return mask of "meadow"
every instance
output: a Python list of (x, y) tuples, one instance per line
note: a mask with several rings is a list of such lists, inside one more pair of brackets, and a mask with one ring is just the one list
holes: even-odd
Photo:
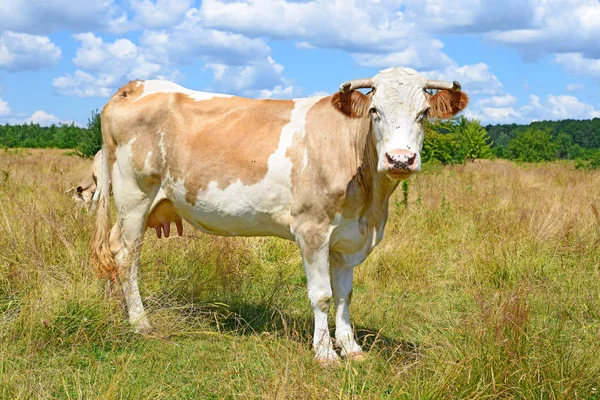
[(90, 161), (65, 154), (64, 150), (0, 150), (0, 399), (57, 399), (183, 399), (210, 398), (345, 399), (349, 398), (420, 399), (483, 398), (550, 399), (600, 399), (600, 172), (573, 169), (572, 163), (518, 164), (503, 160), (479, 161), (456, 166), (431, 166), (394, 194), (385, 239), (355, 274), (352, 320), (368, 358), (362, 362), (343, 362), (338, 367), (322, 368), (314, 361), (311, 349), (312, 317), (300, 255), (294, 243), (272, 238), (223, 238), (207, 236), (186, 226), (183, 238), (157, 239), (152, 231), (146, 233), (140, 275), (141, 292), (155, 332), (148, 338), (131, 333), (120, 298), (105, 299), (104, 283), (94, 278), (88, 250), (94, 219), (92, 211), (75, 206), (64, 190), (78, 183)]

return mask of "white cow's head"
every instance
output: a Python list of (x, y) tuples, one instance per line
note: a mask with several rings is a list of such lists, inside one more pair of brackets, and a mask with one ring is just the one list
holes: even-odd
[[(377, 170), (395, 179), (405, 177), (411, 173), (421, 171), (421, 159), (420, 155), (424, 138), (424, 123), (427, 118), (448, 118), (463, 110), (468, 105), (468, 96), (460, 91), (460, 83), (429, 80), (419, 75), (414, 70), (405, 68), (391, 68), (382, 71), (372, 78), (349, 81), (340, 86), (340, 96), (349, 96), (347, 101), (353, 103), (349, 108), (355, 111), (356, 117), (370, 113), (372, 129), (376, 139), (378, 157)], [(373, 90), (368, 96), (353, 90), (359, 88), (369, 88)], [(439, 89), (433, 96), (426, 90)]]

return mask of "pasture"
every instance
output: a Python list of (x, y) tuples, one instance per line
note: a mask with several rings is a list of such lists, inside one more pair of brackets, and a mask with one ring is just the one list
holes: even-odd
[(406, 199), (401, 185), (392, 199), (385, 238), (366, 262), (356, 269), (351, 311), (359, 340), (368, 354), (364, 362), (343, 362), (339, 367), (323, 368), (314, 362), (311, 347), (312, 317), (300, 255), (296, 244), (272, 238), (220, 238), (203, 235), (186, 225), (183, 238), (157, 239), (152, 230), (146, 233), (140, 273), (141, 293), (155, 331), (149, 338), (132, 334), (119, 298), (104, 300), (104, 283), (94, 278), (88, 251), (94, 218), (91, 212), (75, 206), (64, 190), (78, 183), (89, 162), (57, 150), (1, 150), (0, 161), (0, 399), (62, 398), (184, 399), (189, 398), (392, 398), (521, 398), (580, 399), (600, 398), (600, 172), (575, 170), (570, 163), (519, 165), (502, 160), (477, 162), (451, 167), (431, 167), (410, 179)]

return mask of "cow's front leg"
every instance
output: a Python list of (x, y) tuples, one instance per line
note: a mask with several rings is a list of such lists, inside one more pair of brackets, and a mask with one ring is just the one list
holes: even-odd
[(337, 363), (338, 357), (334, 350), (328, 327), (328, 313), (332, 296), (332, 291), (329, 272), (329, 251), (328, 240), (315, 240), (315, 235), (311, 237), (298, 236), (298, 241), (301, 251), (307, 280), (308, 294), (314, 312), (315, 324), (313, 342), (313, 346), (315, 353), (315, 358), (320, 362), (324, 364)]
[(353, 267), (343, 266), (335, 262), (336, 257), (332, 255), (330, 264), (334, 301), (336, 312), (336, 325), (335, 336), (337, 344), (341, 349), (341, 355), (350, 358), (361, 359), (364, 357), (362, 349), (356, 342), (350, 319), (350, 312), (349, 308), (352, 295), (353, 273)]

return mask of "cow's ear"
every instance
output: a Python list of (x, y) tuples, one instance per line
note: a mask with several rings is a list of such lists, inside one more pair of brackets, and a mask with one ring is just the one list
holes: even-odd
[(332, 105), (339, 111), (348, 117), (353, 118), (359, 118), (367, 115), (371, 104), (371, 94), (366, 95), (357, 90), (353, 90), (347, 93), (336, 92), (332, 97)]
[(469, 102), (469, 99), (467, 94), (463, 92), (455, 92), (447, 90), (441, 90), (429, 99), (430, 105), (429, 116), (433, 118), (446, 119), (452, 117), (466, 108)]

